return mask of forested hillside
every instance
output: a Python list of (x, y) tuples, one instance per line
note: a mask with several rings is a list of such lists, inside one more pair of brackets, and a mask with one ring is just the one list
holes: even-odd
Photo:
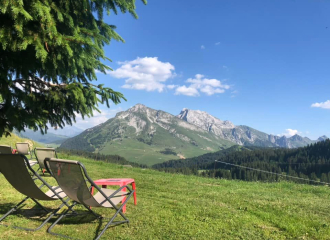
[(205, 169), (208, 165), (221, 157), (222, 157), (232, 152), (238, 151), (251, 150), (257, 148), (255, 147), (245, 147), (237, 145), (235, 145), (231, 147), (217, 152), (204, 154), (200, 156), (189, 158), (181, 160), (170, 160), (162, 163), (156, 164), (155, 163), (152, 167), (156, 169), (167, 168), (176, 168), (174, 169), (183, 168), (190, 168)]
[[(232, 151), (227, 154), (221, 154), (221, 152), (207, 154), (195, 159), (198, 163), (209, 162), (208, 164), (190, 165), (175, 164), (174, 162), (154, 165), (154, 168), (168, 172), (179, 172), (189, 174), (193, 173), (205, 176), (232, 179), (238, 179), (252, 181), (277, 181), (284, 178), (278, 175), (261, 172), (235, 166), (231, 166), (219, 162), (215, 163), (216, 160), (245, 167), (258, 169), (280, 174), (318, 181), (326, 182), (330, 182), (330, 139), (307, 146), (306, 147), (294, 149), (256, 149), (252, 150), (246, 149), (242, 149), (242, 151)], [(296, 181), (303, 181), (299, 180), (292, 179)], [(212, 159), (212, 163), (208, 159)]]

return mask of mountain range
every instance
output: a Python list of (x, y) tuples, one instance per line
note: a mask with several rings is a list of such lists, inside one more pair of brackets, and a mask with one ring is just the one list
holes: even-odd
[(207, 153), (222, 150), (235, 145), (267, 147), (275, 147), (294, 148), (304, 146), (317, 141), (328, 138), (324, 136), (315, 141), (308, 138), (297, 135), (290, 137), (270, 135), (247, 126), (236, 126), (229, 121), (223, 121), (203, 111), (195, 110), (183, 109), (179, 115), (175, 116), (166, 112), (149, 108), (140, 103), (125, 111), (117, 113), (115, 117), (99, 125), (89, 129), (74, 137), (66, 140), (61, 144), (61, 148), (81, 150), (105, 154), (117, 154), (124, 157), (130, 161), (151, 165), (173, 159), (183, 159), (193, 157)]
[(182, 159), (224, 149), (236, 144), (224, 139), (208, 131), (204, 130), (177, 117), (164, 111), (151, 109), (141, 104), (138, 104), (126, 111), (117, 113), (115, 117), (95, 127), (86, 130), (78, 136), (68, 139), (61, 144), (61, 148), (81, 150), (106, 154), (117, 154), (126, 158), (127, 160), (149, 165), (173, 159)]
[(191, 110), (184, 108), (181, 112), (177, 117), (190, 123), (200, 128), (210, 132), (219, 137), (230, 141), (235, 143), (239, 145), (250, 146), (270, 147), (274, 147), (295, 148), (305, 146), (309, 144), (327, 139), (327, 137), (323, 136), (316, 140), (312, 140), (306, 137), (302, 137), (298, 135), (295, 135), (290, 137), (282, 136), (278, 136), (265, 133), (244, 125), (236, 126), (230, 121), (223, 121), (205, 112), (197, 110)]

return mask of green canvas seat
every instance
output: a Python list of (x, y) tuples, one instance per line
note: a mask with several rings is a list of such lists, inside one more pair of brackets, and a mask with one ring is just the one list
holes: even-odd
[(32, 167), (34, 165), (37, 164), (37, 161), (30, 160), (32, 159), (32, 153), (29, 146), (29, 143), (23, 142), (19, 142), (15, 144), (17, 145), (16, 146), (17, 154), (21, 154), (27, 156), (27, 155), (31, 156), (28, 158), (30, 159), (29, 162)]
[[(30, 165), (28, 159), (24, 155), (14, 154), (0, 154), (0, 170), (4, 176), (7, 180), (17, 191), (26, 196), (21, 202), (16, 205), (0, 218), (0, 223), (7, 217), (14, 212), (26, 201), (30, 199), (36, 203), (43, 210), (50, 214), (41, 224), (40, 226), (34, 229), (30, 229), (25, 227), (21, 227), (13, 226), (14, 228), (18, 228), (31, 231), (34, 231), (39, 229), (47, 223), (52, 217), (56, 215), (59, 210), (64, 206), (70, 207), (67, 203), (68, 199), (64, 191), (59, 187), (51, 186), (34, 171)], [(52, 211), (47, 210), (38, 200), (49, 201), (57, 201), (59, 200), (63, 202), (58, 208)], [(36, 184), (36, 180), (42, 181), (42, 185), (38, 187)], [(46, 192), (41, 189), (45, 188)], [(5, 195), (4, 191), (2, 194)]]
[(12, 152), (12, 150), (10, 146), (6, 145), (0, 145), (0, 154), (11, 154)]
[(47, 158), (57, 158), (57, 156), (56, 152), (54, 148), (35, 148), (34, 151), (35, 156), (39, 165), (41, 170), (42, 170), (43, 173), (43, 175), (46, 170), (44, 163), (44, 160)]
[[(129, 221), (122, 212), (122, 208), (127, 202), (133, 194), (135, 192), (127, 185), (123, 186), (116, 190), (112, 190), (98, 187), (89, 177), (85, 168), (82, 163), (75, 161), (51, 158), (53, 159), (45, 159), (45, 165), (48, 171), (51, 171), (58, 184), (61, 188), (74, 203), (83, 205), (88, 211), (99, 218), (104, 218), (93, 212), (90, 207), (100, 207), (113, 209), (115, 212), (101, 232), (95, 239), (99, 239), (104, 233), (109, 226), (125, 223), (129, 223)], [(68, 215), (66, 214), (72, 209), (68, 209), (49, 227), (48, 232), (52, 234), (67, 237), (63, 235), (57, 234), (51, 231), (54, 226), (64, 217)], [(118, 214), (125, 220), (120, 221), (114, 221)], [(99, 191), (93, 196), (91, 190), (91, 186)], [(116, 206), (122, 201), (124, 197), (127, 197), (121, 206)], [(128, 192), (120, 191), (125, 188), (129, 191)]]

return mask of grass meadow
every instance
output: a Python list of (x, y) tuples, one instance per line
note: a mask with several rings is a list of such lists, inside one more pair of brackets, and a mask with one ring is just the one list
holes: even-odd
[[(62, 158), (79, 160), (84, 164), (91, 178), (95, 180), (103, 178), (134, 178), (137, 186), (137, 205), (133, 205), (133, 198), (128, 202), (126, 215), (130, 220), (130, 225), (121, 225), (109, 228), (101, 239), (330, 239), (330, 189), (326, 186), (316, 186), (297, 184), (287, 182), (269, 183), (234, 181), (219, 179), (212, 179), (159, 172), (150, 169), (126, 168), (116, 165), (73, 156), (61, 155)], [(92, 217), (82, 217), (68, 218), (54, 228), (55, 232), (65, 234), (78, 239), (94, 239), (103, 223)], [(18, 225), (30, 227), (36, 226), (44, 216), (36, 216), (41, 212), (30, 199), (25, 206), (14, 214), (7, 218), (6, 223), (12, 225)], [(0, 239), (59, 239), (57, 237), (47, 234), (46, 229), (55, 218), (38, 232), (32, 232), (0, 226)], [(0, 212), (2, 215), (24, 197), (9, 185), (4, 176), (0, 175), (1, 188), (0, 193)], [(114, 211), (110, 209), (93, 209), (103, 216), (110, 217)], [(60, 201), (43, 202), (48, 208), (54, 208), (60, 205)], [(55, 181), (49, 176), (45, 176), (46, 181), (54, 185)]]

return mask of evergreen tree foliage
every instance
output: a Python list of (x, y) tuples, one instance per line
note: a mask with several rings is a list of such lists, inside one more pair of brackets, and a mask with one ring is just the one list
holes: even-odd
[[(62, 127), (66, 124), (71, 124), (79, 113), (83, 118), (92, 116), (93, 112), (98, 110), (98, 103), (104, 103), (110, 108), (109, 101), (118, 104), (122, 100), (126, 100), (122, 94), (100, 84), (97, 85), (90, 83), (97, 80), (95, 70), (105, 73), (110, 68), (101, 61), (111, 60), (105, 56), (103, 47), (112, 40), (125, 41), (115, 32), (115, 26), (103, 22), (103, 14), (117, 14), (119, 10), (123, 13), (129, 12), (133, 17), (137, 19), (135, 0), (0, 0), (0, 7), (0, 137), (4, 134), (8, 135), (13, 129), (23, 130), (27, 127), (36, 130), (40, 128), (41, 132), (47, 131), (47, 123), (54, 127)], [(142, 0), (145, 5), (146, 0)]]

